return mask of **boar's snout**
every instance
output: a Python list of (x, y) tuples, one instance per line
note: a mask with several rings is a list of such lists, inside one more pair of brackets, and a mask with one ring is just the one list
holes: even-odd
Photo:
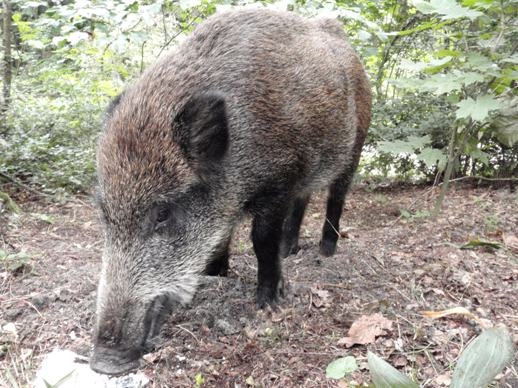
[(100, 346), (96, 346), (90, 361), (90, 366), (95, 372), (111, 375), (120, 375), (128, 373), (136, 369), (140, 366), (140, 361), (141, 351), (138, 349), (134, 349), (122, 350)]
[(162, 295), (156, 297), (144, 307), (126, 305), (119, 317), (110, 317), (106, 314), (99, 314), (95, 337), (93, 353), (90, 360), (90, 366), (95, 372), (111, 375), (122, 375), (137, 369), (140, 365), (140, 357), (153, 348), (153, 338), (157, 336), (165, 318), (170, 311), (173, 303), (169, 295)]

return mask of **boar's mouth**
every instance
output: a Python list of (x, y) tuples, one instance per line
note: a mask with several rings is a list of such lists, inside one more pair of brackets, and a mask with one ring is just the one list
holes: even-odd
[(129, 333), (129, 335), (138, 336), (132, 340), (128, 338), (121, 338), (114, 344), (104, 344), (98, 333), (96, 336), (97, 340), (90, 362), (90, 366), (95, 372), (116, 376), (128, 373), (140, 367), (140, 357), (147, 352), (152, 350), (154, 346), (153, 338), (157, 336), (164, 321), (171, 309), (172, 301), (168, 295), (162, 295), (153, 299), (146, 311), (142, 327), (142, 333)]
[(94, 353), (90, 361), (90, 368), (99, 373), (117, 376), (118, 375), (122, 375), (130, 372), (136, 369), (140, 366), (140, 360), (141, 353), (138, 349), (122, 350), (99, 346), (94, 349)]

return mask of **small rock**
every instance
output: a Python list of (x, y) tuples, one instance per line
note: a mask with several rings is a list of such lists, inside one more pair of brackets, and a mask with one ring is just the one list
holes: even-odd
[(219, 330), (225, 335), (227, 336), (238, 333), (240, 330), (240, 328), (238, 328), (234, 325), (230, 324), (228, 321), (221, 319), (217, 319), (215, 323), (214, 327)]
[(2, 337), (2, 341), (14, 343), (17, 342), (18, 336), (17, 330), (15, 324), (11, 322), (2, 326), (1, 331)]
[(145, 388), (149, 383), (149, 379), (142, 373), (131, 373), (127, 375), (116, 377), (112, 377), (94, 372), (87, 363), (77, 362), (77, 360), (84, 360), (84, 358), (71, 351), (66, 350), (54, 349), (51, 353), (46, 356), (37, 374), (34, 384), (34, 388), (45, 388), (49, 386), (57, 386), (59, 381), (59, 388)]
[(23, 314), (23, 309), (21, 308), (12, 308), (5, 311), (5, 316), (3, 317), (7, 320), (14, 320), (18, 317)]
[(50, 298), (46, 295), (37, 295), (33, 297), (32, 296), (31, 303), (39, 310), (40, 310), (44, 308), (49, 304), (50, 300)]

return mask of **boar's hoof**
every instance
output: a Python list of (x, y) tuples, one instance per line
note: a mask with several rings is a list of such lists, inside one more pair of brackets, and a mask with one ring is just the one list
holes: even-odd
[(280, 247), (280, 256), (281, 258), (285, 258), (291, 255), (297, 254), (300, 249), (299, 245), (295, 242), (296, 243), (282, 243)]
[(122, 351), (106, 348), (95, 348), (92, 356), (90, 360), (90, 366), (92, 370), (99, 373), (116, 376), (125, 374), (135, 370), (140, 366), (140, 352), (136, 351)]
[(279, 298), (285, 296), (284, 291), (284, 282), (281, 278), (277, 285), (271, 284), (267, 284), (259, 285), (257, 289), (257, 305), (259, 309), (263, 309), (269, 306), (274, 309), (275, 309), (279, 301)]
[(336, 247), (337, 243), (338, 242), (330, 240), (324, 239), (320, 241), (320, 252), (323, 256), (328, 257), (333, 256), (336, 251)]

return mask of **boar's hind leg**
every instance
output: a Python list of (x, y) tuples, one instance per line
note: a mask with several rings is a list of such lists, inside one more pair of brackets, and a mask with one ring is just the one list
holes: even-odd
[(283, 223), (289, 206), (285, 201), (279, 201), (277, 197), (269, 200), (267, 205), (260, 210), (254, 215), (251, 234), (254, 250), (257, 257), (258, 265), (257, 303), (260, 309), (269, 305), (274, 306), (278, 300), (278, 296), (283, 296), (283, 283), (281, 265), (279, 254), (280, 243), (282, 236)]
[(280, 255), (283, 259), (291, 254), (296, 254), (300, 248), (299, 247), (299, 235), (301, 224), (310, 196), (306, 195), (307, 196), (300, 197), (296, 199), (289, 214), (284, 223), (283, 236), (280, 247)]
[(330, 185), (327, 203), (326, 218), (323, 228), (322, 234), (322, 238), (320, 242), (320, 253), (327, 257), (332, 256), (336, 250), (336, 246), (339, 235), (339, 221), (341, 216), (346, 195), (351, 185), (355, 170), (355, 166), (353, 163)]
[(222, 241), (218, 246), (213, 254), (211, 259), (205, 270), (205, 274), (211, 276), (227, 276), (228, 272), (229, 264), (229, 247), (231, 239), (230, 237), (227, 239)]

